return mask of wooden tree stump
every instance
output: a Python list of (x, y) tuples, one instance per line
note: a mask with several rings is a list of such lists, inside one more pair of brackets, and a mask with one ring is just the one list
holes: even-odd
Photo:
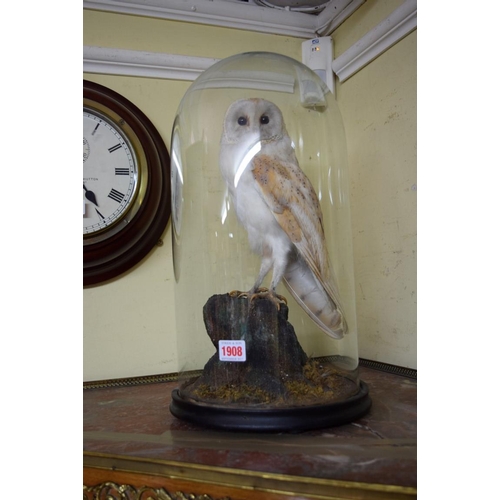
[[(319, 404), (328, 401), (340, 400), (356, 393), (357, 387), (355, 383), (342, 375), (330, 364), (323, 364), (309, 359), (299, 343), (293, 327), (288, 321), (288, 307), (283, 303), (279, 308), (268, 298), (257, 298), (252, 301), (245, 297), (240, 297), (225, 294), (211, 296), (202, 310), (207, 333), (216, 348), (216, 352), (205, 365), (202, 375), (194, 381), (190, 381), (181, 388), (182, 397), (224, 406), (229, 405), (299, 406), (309, 404)], [(221, 361), (219, 355), (219, 340), (244, 340), (246, 347), (246, 362)]]

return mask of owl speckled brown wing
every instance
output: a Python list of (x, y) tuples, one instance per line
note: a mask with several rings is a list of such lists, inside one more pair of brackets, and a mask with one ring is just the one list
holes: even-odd
[[(284, 161), (269, 155), (262, 154), (254, 157), (252, 168), (253, 176), (259, 187), (262, 196), (273, 213), (274, 217), (296, 247), (300, 256), (307, 265), (308, 271), (300, 267), (300, 262), (291, 263), (285, 277), (285, 283), (292, 294), (315, 322), (327, 333), (336, 338), (341, 338), (348, 329), (340, 305), (339, 295), (331, 272), (325, 243), (321, 209), (318, 198), (309, 180), (296, 163), (292, 161)], [(319, 287), (324, 291), (323, 297), (314, 289)], [(313, 276), (307, 276), (309, 270)]]
[(319, 274), (328, 270), (327, 257), (323, 246), (324, 234), (321, 210), (317, 196), (308, 179), (299, 167), (291, 162), (285, 162), (268, 155), (260, 155), (254, 158), (252, 173), (260, 188), (264, 199), (273, 212), (276, 219), (303, 256)]

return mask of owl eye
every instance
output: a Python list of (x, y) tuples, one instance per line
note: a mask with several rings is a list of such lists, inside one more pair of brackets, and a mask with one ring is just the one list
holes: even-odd
[(270, 121), (268, 116), (266, 115), (262, 115), (260, 118), (260, 123), (263, 124), (268, 124), (269, 122)]
[(242, 116), (240, 117), (239, 117), (237, 121), (239, 125), (243, 126), (247, 124), (247, 118)]

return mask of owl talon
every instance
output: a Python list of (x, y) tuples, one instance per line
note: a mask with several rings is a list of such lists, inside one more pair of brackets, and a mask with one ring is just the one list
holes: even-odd
[(282, 302), (287, 306), (287, 301), (285, 297), (268, 290), (267, 288), (259, 288), (253, 293), (249, 293), (250, 303), (257, 298), (260, 299), (267, 299), (274, 303), (277, 309), (280, 310)]
[(275, 296), (280, 300), (278, 301), (285, 303), (283, 304), (287, 305), (287, 300), (284, 296), (278, 295)]
[(237, 290), (235, 290), (228, 293), (229, 296), (239, 298), (248, 298), (249, 300), (253, 300), (254, 295), (258, 295), (258, 293), (255, 293), (251, 291), (245, 291), (245, 292)]
[(243, 298), (247, 298), (252, 302), (256, 299), (267, 299), (274, 303), (278, 310), (280, 310), (281, 304), (287, 305), (287, 301), (285, 297), (277, 294), (264, 287), (262, 287), (252, 291), (244, 292), (236, 290), (229, 292), (228, 295), (232, 297)]
[(236, 290), (234, 290), (230, 292), (229, 291), (228, 295), (234, 298), (234, 297), (239, 298), (243, 297), (247, 298), (248, 297), (250, 292), (244, 292)]

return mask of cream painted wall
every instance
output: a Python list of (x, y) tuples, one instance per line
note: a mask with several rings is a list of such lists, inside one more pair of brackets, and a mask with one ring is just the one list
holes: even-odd
[[(345, 124), (349, 156), (359, 343), (359, 355), (363, 357), (416, 368), (416, 33), (413, 33), (337, 88), (337, 96)], [(84, 290), (84, 381), (165, 373), (177, 371), (174, 299), (170, 222), (163, 237), (164, 245), (154, 249), (146, 259), (125, 275), (109, 283)], [(301, 39), (154, 19), (90, 11), (84, 11), (84, 45), (88, 45), (217, 58), (254, 50), (274, 51), (301, 60)], [(191, 82), (86, 74), (85, 78), (105, 85), (121, 93), (141, 108), (156, 126), (170, 150), (170, 133), (177, 106)], [(335, 53), (340, 54), (401, 4), (403, 0), (369, 0), (333, 34)]]
[[(417, 368), (417, 284), (416, 280), (417, 220), (416, 108), (417, 90), (417, 35), (416, 30), (348, 80), (337, 86), (337, 96), (346, 128), (351, 188), (351, 210), (356, 288), (356, 308), (358, 321), (359, 355), (366, 358), (413, 368)], [(337, 30), (334, 36), (335, 55), (339, 55), (400, 5), (401, 1), (372, 1), (368, 2)]]

